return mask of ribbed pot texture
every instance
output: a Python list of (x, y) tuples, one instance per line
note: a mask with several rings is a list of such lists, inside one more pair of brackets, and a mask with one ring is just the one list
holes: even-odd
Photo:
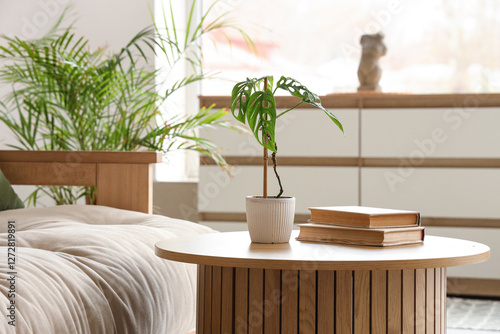
[(246, 196), (246, 213), (249, 232), (252, 242), (259, 243), (285, 243), (289, 242), (293, 226), (295, 211), (295, 197), (271, 198), (264, 198), (260, 196)]

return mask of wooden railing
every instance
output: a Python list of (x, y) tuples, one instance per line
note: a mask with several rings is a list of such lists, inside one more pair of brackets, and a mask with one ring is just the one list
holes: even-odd
[[(439, 108), (462, 107), (496, 107), (500, 106), (500, 94), (468, 93), (470, 94), (401, 94), (379, 93), (339, 93), (337, 94), (330, 94), (320, 97), (323, 106), (327, 108), (361, 108), (365, 109), (376, 108)], [(230, 96), (200, 96), (200, 105), (207, 106), (215, 104), (219, 107), (228, 107), (230, 104)], [(277, 108), (288, 108), (296, 104), (298, 99), (294, 97), (284, 96), (278, 96), (276, 99)], [(303, 104), (298, 108), (310, 108), (310, 106)]]

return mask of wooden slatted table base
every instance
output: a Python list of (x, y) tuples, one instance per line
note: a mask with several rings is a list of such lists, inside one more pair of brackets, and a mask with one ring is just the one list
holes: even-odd
[(446, 268), (409, 269), (401, 270), (331, 270), (296, 270), (254, 269), (198, 265), (198, 301), (197, 334), (238, 333), (284, 333), (288, 334), (301, 333), (364, 333), (411, 333), (444, 334), (446, 330)]
[(294, 231), (288, 244), (258, 244), (252, 243), (247, 232), (214, 233), (164, 240), (156, 244), (155, 251), (158, 256), (170, 260), (198, 264), (198, 311), (197, 334), (238, 333), (319, 333), (353, 333), (368, 334), (387, 333), (438, 334), (445, 333), (446, 321), (446, 267), (478, 263), (489, 259), (490, 248), (476, 242), (428, 235), (422, 244), (388, 247), (374, 247), (303, 242), (296, 240), (298, 231)]

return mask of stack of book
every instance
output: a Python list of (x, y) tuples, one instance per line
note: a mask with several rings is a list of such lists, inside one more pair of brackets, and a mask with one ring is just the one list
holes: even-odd
[(424, 239), (425, 233), (424, 227), (420, 226), (420, 213), (415, 211), (411, 211), (355, 206), (334, 206), (330, 207), (310, 207), (311, 217), (306, 224), (299, 225), (300, 231), (297, 240), (306, 241), (326, 242), (376, 246), (389, 246), (422, 243)]

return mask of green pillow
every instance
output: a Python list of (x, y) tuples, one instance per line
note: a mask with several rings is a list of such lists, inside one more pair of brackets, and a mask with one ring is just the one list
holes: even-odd
[(24, 208), (24, 205), (21, 199), (17, 195), (14, 191), (9, 182), (4, 175), (0, 169), (0, 211), (14, 209)]

